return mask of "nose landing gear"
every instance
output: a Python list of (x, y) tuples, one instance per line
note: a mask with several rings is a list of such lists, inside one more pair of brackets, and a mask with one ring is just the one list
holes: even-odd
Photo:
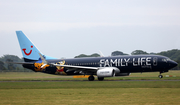
[(162, 77), (163, 79), (163, 75), (160, 74), (158, 77), (161, 79)]
[(161, 71), (160, 70), (160, 75), (158, 76), (160, 79), (163, 78), (163, 74), (162, 76), (161, 73), (164, 73)]

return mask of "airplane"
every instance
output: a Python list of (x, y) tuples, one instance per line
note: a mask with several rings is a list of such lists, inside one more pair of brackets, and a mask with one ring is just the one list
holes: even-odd
[(16, 31), (17, 36), (22, 53), (25, 62), (13, 62), (17, 64), (22, 64), (23, 67), (26, 68), (30, 69), (36, 72), (41, 72), (50, 74), (61, 75), (89, 75), (88, 80), (90, 81), (94, 81), (95, 79), (94, 75), (96, 75), (99, 81), (103, 81), (105, 77), (125, 76), (129, 76), (132, 73), (153, 72), (158, 72), (160, 73), (159, 78), (163, 78), (163, 74), (162, 76), (161, 73), (167, 72), (171, 69), (177, 66), (177, 63), (167, 57), (159, 55), (125, 55), (121, 56), (101, 57), (91, 57), (81, 58), (63, 59), (59, 59), (44, 55), (44, 54), (40, 52), (36, 46), (28, 39), (22, 31)]

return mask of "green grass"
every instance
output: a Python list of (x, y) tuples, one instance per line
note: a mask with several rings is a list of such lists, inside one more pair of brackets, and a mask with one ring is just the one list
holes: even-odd
[(0, 82), (0, 89), (73, 89), (78, 88), (76, 89), (87, 88), (121, 88), (180, 88), (180, 81), (95, 81), (91, 82), (87, 81), (71, 81), (55, 82), (51, 82), (44, 81), (40, 82)]
[[(176, 77), (164, 77), (162, 80), (157, 77), (158, 73), (145, 73), (141, 74), (136, 72), (128, 77), (122, 77), (106, 78), (105, 81), (89, 81), (86, 79), (80, 79), (72, 78), (72, 76), (57, 76), (39, 73), (0, 73), (0, 105), (113, 105), (171, 105), (180, 105), (180, 80), (179, 82), (180, 72), (178, 71), (171, 71), (163, 75), (176, 75)], [(176, 81), (162, 81), (167, 79), (172, 80)], [(125, 81), (128, 80), (132, 80), (134, 79), (139, 81)], [(64, 80), (76, 80), (74, 81), (62, 81)], [(141, 80), (146, 80), (146, 79), (151, 81), (141, 81)], [(121, 79), (123, 81), (115, 81)], [(155, 79), (159, 80), (161, 81), (156, 81)], [(81, 81), (75, 81), (77, 80), (83, 80)]]
[(158, 88), (109, 88), (85, 89), (87, 88), (80, 89), (74, 88), (76, 89), (9, 89), (1, 89), (0, 92), (0, 104), (5, 105), (87, 105), (130, 105), (128, 104), (137, 105), (174, 105), (179, 105), (180, 103), (180, 99), (179, 95), (180, 91), (179, 88), (169, 89), (171, 88), (162, 88), (164, 89)]
[(61, 82), (42, 82), (0, 82), (0, 104), (5, 105), (12, 105), (10, 104), (17, 105), (38, 105), (40, 104), (47, 105), (51, 104), (56, 105), (60, 104), (61, 105), (85, 105), (83, 104), (92, 105), (108, 105), (112, 104), (119, 105), (127, 105), (131, 104), (136, 105), (145, 105), (143, 104), (150, 105), (176, 105), (180, 104), (180, 82), (178, 81), (120, 81), (122, 82), (116, 81), (102, 81), (104, 82), (96, 81), (92, 82), (86, 81), (77, 81), (71, 82), (73, 81)]
[[(73, 76), (69, 76), (53, 75), (47, 74), (36, 72), (38, 73), (34, 72), (7, 72), (5, 73), (0, 73), (0, 81), (17, 81), (22, 80), (20, 81), (37, 80), (42, 81), (53, 80), (51, 81), (60, 80), (89, 80), (86, 78), (73, 78)], [(159, 73), (158, 72), (144, 73), (140, 74), (142, 73), (131, 73), (131, 75), (130, 76), (120, 77), (113, 77), (105, 78), (105, 80), (158, 80), (156, 79), (163, 80), (175, 80), (173, 79), (179, 80), (180, 78), (180, 70), (173, 70), (166, 73), (163, 73), (164, 77), (163, 79), (159, 79), (158, 77)], [(166, 77), (166, 75), (170, 76), (171, 77)]]

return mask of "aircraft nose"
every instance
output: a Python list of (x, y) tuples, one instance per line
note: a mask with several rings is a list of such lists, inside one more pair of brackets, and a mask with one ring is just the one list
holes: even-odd
[(169, 64), (170, 68), (173, 68), (177, 66), (178, 64), (178, 63), (174, 61), (170, 61)]

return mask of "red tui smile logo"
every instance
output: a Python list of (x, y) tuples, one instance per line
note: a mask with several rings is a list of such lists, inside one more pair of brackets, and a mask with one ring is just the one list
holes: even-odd
[[(21, 49), (24, 51), (25, 55), (29, 56), (32, 52), (32, 51), (31, 49), (29, 53), (26, 52), (26, 48), (23, 48), (25, 49)], [(32, 44), (31, 47), (32, 48), (33, 48)]]

